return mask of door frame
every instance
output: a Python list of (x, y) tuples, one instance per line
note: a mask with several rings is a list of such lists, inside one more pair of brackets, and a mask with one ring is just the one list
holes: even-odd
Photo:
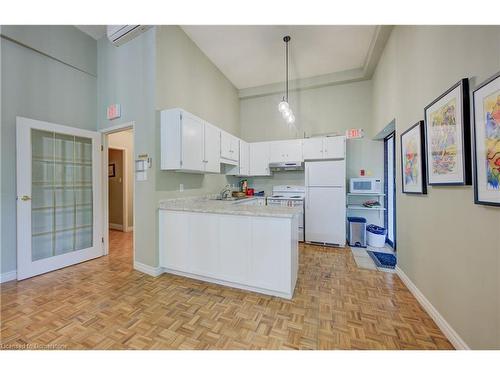
[[(17, 228), (16, 239), (17, 267), (17, 280), (21, 280), (76, 264), (105, 255), (103, 246), (104, 240), (102, 230), (102, 215), (98, 215), (103, 196), (99, 192), (102, 175), (102, 166), (98, 150), (102, 145), (98, 132), (54, 123), (17, 116), (16, 121), (16, 224)], [(31, 225), (26, 227), (22, 219), (31, 216), (31, 205), (20, 206), (20, 197), (26, 194), (31, 202), (32, 190), (31, 181), (32, 159), (31, 129), (36, 129), (63, 134), (68, 134), (92, 139), (96, 143), (92, 153), (92, 171), (97, 170), (97, 173), (92, 174), (92, 185), (99, 187), (93, 190), (93, 241), (92, 254), (77, 252), (71, 252), (54, 257), (38, 260), (36, 265), (30, 268), (44, 268), (43, 272), (34, 271), (34, 274), (26, 275), (20, 271), (20, 266), (34, 263), (19, 248), (26, 247), (32, 248), (26, 243), (32, 241), (32, 231)], [(26, 180), (27, 174), (17, 172), (21, 168), (29, 172), (29, 180)], [(29, 191), (21, 191), (21, 186), (29, 186)], [(24, 154), (23, 150), (29, 150), (28, 155)]]
[[(122, 195), (123, 193), (122, 200), (122, 231), (127, 232), (132, 231), (129, 229), (128, 220), (128, 177), (127, 173), (128, 169), (127, 154), (127, 149), (123, 147), (113, 147), (115, 146), (109, 147), (108, 145), (108, 163), (109, 161), (109, 150), (116, 150), (122, 152), (122, 164), (123, 168), (122, 175)], [(109, 179), (108, 181), (108, 190), (109, 188)]]
[(397, 240), (396, 233), (397, 233), (396, 228), (397, 224), (396, 219), (396, 140), (397, 142), (395, 129), (383, 139), (384, 143), (384, 194), (385, 192), (384, 201), (384, 206), (386, 209), (384, 212), (384, 225), (389, 231), (388, 224), (389, 207), (388, 200), (389, 195), (388, 192), (388, 159), (389, 155), (387, 155), (387, 141), (391, 138), (393, 138), (393, 175), (394, 179), (393, 188), (393, 200), (392, 204), (393, 210), (392, 214), (393, 218), (393, 231), (394, 241), (389, 240), (388, 236), (386, 236), (386, 242), (396, 251), (396, 244)]
[[(102, 183), (102, 195), (103, 225), (102, 229), (104, 241), (104, 254), (109, 255), (109, 202), (108, 163), (108, 137), (110, 134), (128, 130), (132, 130), (133, 136), (133, 142), (134, 154), (135, 152), (135, 121), (131, 121), (125, 123), (119, 124), (98, 130), (102, 135), (102, 158), (101, 158), (103, 174)], [(136, 211), (135, 207), (136, 195), (136, 181), (134, 177), (133, 200), (133, 217), (134, 229), (136, 222)], [(133, 261), (135, 264), (135, 236), (134, 234), (133, 247)]]

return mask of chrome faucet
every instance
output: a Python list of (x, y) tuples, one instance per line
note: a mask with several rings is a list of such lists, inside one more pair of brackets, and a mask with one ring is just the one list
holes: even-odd
[(227, 199), (232, 190), (230, 185), (228, 183), (219, 194), (222, 200)]

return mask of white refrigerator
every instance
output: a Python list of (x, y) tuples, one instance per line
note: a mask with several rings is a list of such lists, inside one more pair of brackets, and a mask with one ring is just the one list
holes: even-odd
[(305, 162), (306, 195), (305, 200), (305, 241), (308, 242), (345, 247), (346, 239), (346, 167), (345, 159), (340, 160), (318, 161)]

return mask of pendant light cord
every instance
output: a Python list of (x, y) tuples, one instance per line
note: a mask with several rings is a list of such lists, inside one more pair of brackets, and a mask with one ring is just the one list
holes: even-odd
[(291, 39), (290, 36), (285, 36), (283, 39), (285, 43), (286, 48), (285, 49), (285, 68), (286, 66), (285, 73), (286, 77), (285, 78), (285, 100), (288, 104), (288, 93), (289, 89), (288, 82), (289, 77), (288, 70), (288, 64), (289, 56), (288, 47), (288, 43), (290, 40)]
[(288, 57), (289, 59), (288, 52), (288, 41), (286, 41), (286, 100), (288, 103), (288, 77), (289, 79), (288, 72)]

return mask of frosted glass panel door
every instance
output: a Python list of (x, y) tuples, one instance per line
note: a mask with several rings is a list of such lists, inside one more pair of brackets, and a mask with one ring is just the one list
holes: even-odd
[(100, 231), (100, 165), (100, 137), (98, 133), (22, 118), (17, 118), (17, 160), (18, 204), (18, 279), (22, 279), (97, 257), (103, 254)]

